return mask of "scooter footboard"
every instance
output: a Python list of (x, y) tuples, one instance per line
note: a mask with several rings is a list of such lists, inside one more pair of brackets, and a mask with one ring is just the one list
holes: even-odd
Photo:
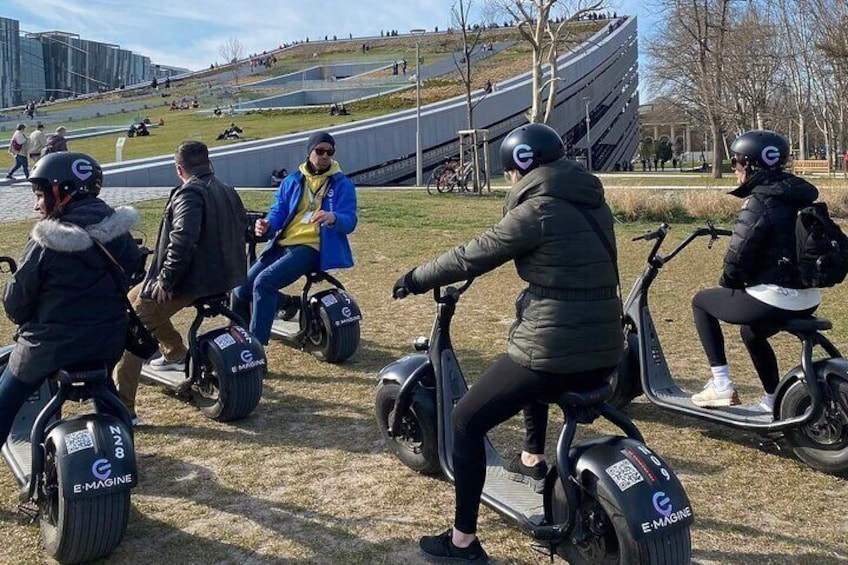
[(689, 500), (679, 480), (664, 460), (640, 442), (628, 438), (607, 436), (584, 443), (571, 450), (570, 460), (575, 462), (574, 474), (579, 478), (591, 474), (605, 485), (614, 498), (615, 505), (626, 519), (635, 539), (639, 540), (656, 535), (665, 535), (675, 529), (692, 523), (694, 519)]
[(197, 340), (200, 348), (204, 355), (213, 356), (218, 365), (231, 374), (237, 374), (251, 371), (257, 368), (261, 369), (263, 373), (267, 371), (267, 360), (263, 345), (251, 334), (239, 325), (231, 325), (225, 327), (217, 328), (198, 336)]
[(130, 489), (137, 485), (138, 480), (135, 453), (131, 433), (124, 422), (110, 414), (97, 413), (62, 421), (49, 432), (44, 445), (55, 447), (56, 466), (59, 482), (67, 499), (97, 496)]

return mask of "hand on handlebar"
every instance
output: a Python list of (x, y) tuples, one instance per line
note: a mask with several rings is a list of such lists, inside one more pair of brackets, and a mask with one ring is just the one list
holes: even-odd
[(254, 231), (255, 235), (260, 237), (264, 235), (269, 230), (270, 226), (270, 221), (264, 218), (259, 218), (261, 219), (257, 219), (254, 225)]
[(401, 299), (405, 298), (410, 294), (420, 294), (421, 292), (420, 288), (415, 284), (412, 275), (414, 269), (406, 273), (396, 281), (392, 291), (392, 295), (393, 299)]

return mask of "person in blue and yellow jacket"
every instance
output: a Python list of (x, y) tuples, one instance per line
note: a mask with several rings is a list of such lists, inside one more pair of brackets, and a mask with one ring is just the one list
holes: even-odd
[(296, 172), (288, 175), (277, 190), (275, 201), (265, 218), (257, 220), (254, 226), (255, 235), (275, 234), (249, 270), (247, 282), (234, 290), (235, 301), (243, 306), (252, 300), (253, 306), (250, 328), (251, 333), (264, 344), (268, 344), (272, 324), (278, 312), (285, 319), (291, 319), (298, 313), (299, 299), (277, 292), (310, 272), (353, 267), (353, 258), (347, 236), (355, 229), (357, 223), (355, 186), (342, 172), (339, 165), (333, 158), (335, 151), (335, 139), (328, 132), (318, 131), (309, 136), (307, 143), (307, 159)]

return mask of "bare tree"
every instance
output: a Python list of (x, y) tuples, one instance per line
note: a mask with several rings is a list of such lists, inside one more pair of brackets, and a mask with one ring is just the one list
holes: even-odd
[[(588, 12), (605, 8), (605, 0), (490, 0), (489, 11), (493, 14), (507, 14), (514, 22), (522, 38), (531, 47), (532, 98), (527, 117), (531, 123), (547, 123), (550, 119), (556, 103), (557, 82), (559, 82), (557, 61), (561, 48), (567, 40), (568, 24)], [(546, 80), (544, 68), (547, 64), (548, 76)]]
[(224, 60), (225, 64), (232, 64), (232, 72), (235, 80), (235, 84), (238, 85), (241, 67), (240, 61), (244, 56), (244, 48), (240, 41), (234, 37), (230, 37), (220, 48), (219, 52)]
[[(455, 65), (461, 77), (465, 91), (467, 118), (467, 127), (470, 131), (474, 129), (473, 115), (474, 109), (480, 100), (472, 101), (473, 78), (472, 71), (472, 58), (480, 52), (483, 28), (479, 26), (472, 28), (469, 18), (475, 0), (458, 0), (452, 5), (452, 26), (459, 29), (459, 49), (454, 51), (453, 57)], [(471, 148), (471, 160), (473, 168), (472, 180), (474, 193), (479, 193), (481, 185), (479, 171), (481, 171), (480, 162), (480, 153), (477, 146), (474, 142)], [(476, 140), (476, 135), (471, 135), (470, 140)], [(464, 155), (460, 155), (460, 163), (464, 160)]]
[(465, 89), (467, 116), (467, 129), (473, 129), (473, 110), (477, 103), (472, 103), (473, 77), (472, 58), (479, 53), (481, 49), (483, 28), (479, 26), (473, 30), (469, 20), (470, 13), (474, 4), (474, 0), (457, 0), (453, 5), (451, 11), (453, 28), (459, 29), (458, 42), (458, 49), (454, 51), (453, 56), (454, 63), (459, 73)]
[(731, 0), (659, 0), (659, 10), (663, 15), (663, 33), (656, 36), (648, 52), (653, 66), (652, 79), (660, 91), (672, 98), (679, 97), (689, 99), (697, 105), (712, 135), (712, 177), (721, 179), (721, 165), (725, 152), (726, 141), (722, 117), (727, 106), (725, 69), (732, 62), (727, 60), (727, 42), (732, 20)]

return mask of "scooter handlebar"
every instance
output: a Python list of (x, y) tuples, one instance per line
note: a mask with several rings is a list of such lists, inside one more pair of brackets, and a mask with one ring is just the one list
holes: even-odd
[(17, 264), (13, 258), (4, 256), (0, 256), (0, 273), (15, 273), (17, 270)]
[(653, 231), (649, 231), (639, 236), (632, 238), (632, 241), (638, 241), (643, 240), (648, 241), (657, 239), (665, 236), (669, 232), (671, 228), (668, 224), (662, 223), (659, 228)]

